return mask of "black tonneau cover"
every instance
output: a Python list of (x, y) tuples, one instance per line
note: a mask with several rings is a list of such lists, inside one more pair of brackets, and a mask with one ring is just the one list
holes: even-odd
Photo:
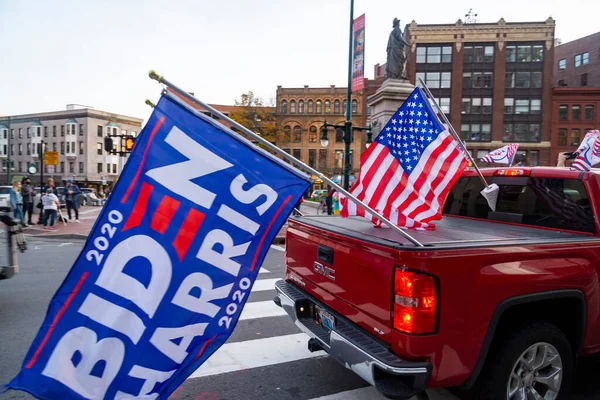
[[(449, 216), (444, 216), (441, 221), (435, 223), (436, 229), (432, 231), (406, 230), (409, 234), (427, 247), (443, 249), (521, 245), (545, 244), (569, 242), (594, 241), (600, 243), (600, 238), (582, 234), (571, 233), (506, 224), (490, 221), (475, 220)], [(346, 236), (404, 250), (419, 249), (398, 233), (387, 227), (377, 228), (369, 221), (360, 217), (341, 218), (337, 216), (304, 216), (290, 218), (305, 224)]]

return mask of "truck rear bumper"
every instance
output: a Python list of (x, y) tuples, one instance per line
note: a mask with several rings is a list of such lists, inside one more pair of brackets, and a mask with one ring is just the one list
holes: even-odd
[[(388, 398), (399, 399), (408, 399), (425, 389), (431, 375), (432, 365), (428, 362), (417, 362), (402, 360), (390, 351), (385, 345), (366, 334), (350, 321), (335, 312), (292, 284), (283, 280), (278, 280), (275, 285), (278, 296), (273, 301), (282, 307), (300, 329), (310, 337), (312, 343), (318, 342), (319, 346), (331, 356), (347, 368), (351, 370), (375, 387)], [(328, 331), (315, 321), (313, 311), (316, 306), (335, 316), (336, 324), (334, 330)]]

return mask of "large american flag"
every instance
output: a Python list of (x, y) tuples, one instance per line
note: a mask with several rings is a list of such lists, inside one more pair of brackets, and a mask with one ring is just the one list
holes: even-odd
[[(431, 221), (441, 219), (443, 204), (450, 189), (467, 164), (466, 157), (455, 140), (440, 122), (426, 96), (420, 88), (416, 88), (389, 121), (369, 148), (361, 157), (361, 165), (358, 179), (349, 192), (400, 227), (424, 229), (434, 229)], [(375, 219), (352, 201), (342, 196), (340, 200), (342, 217), (357, 215)]]
[(571, 165), (571, 168), (580, 171), (589, 171), (592, 167), (600, 162), (600, 130), (589, 130), (586, 134), (582, 142), (576, 151), (578, 155)]
[(513, 143), (502, 147), (487, 154), (479, 160), (483, 162), (493, 163), (508, 164), (512, 164), (517, 151), (519, 144), (517, 143)]

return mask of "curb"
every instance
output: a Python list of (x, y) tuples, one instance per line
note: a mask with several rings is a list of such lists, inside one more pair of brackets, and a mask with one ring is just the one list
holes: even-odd
[(32, 239), (30, 238), (51, 239), (61, 239), (80, 240), (84, 241), (87, 239), (88, 235), (72, 233), (73, 234), (54, 234), (56, 235), (48, 234), (38, 234), (40, 235), (25, 234), (26, 237)]

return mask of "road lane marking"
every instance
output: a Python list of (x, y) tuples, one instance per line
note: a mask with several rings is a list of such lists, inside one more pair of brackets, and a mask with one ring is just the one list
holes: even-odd
[(294, 334), (225, 344), (220, 348), (197, 370), (187, 379), (202, 377), (243, 370), (251, 368), (263, 367), (293, 361), (318, 357), (327, 355), (322, 351), (311, 353), (307, 347), (308, 337), (305, 333)]
[(280, 307), (275, 304), (272, 300), (264, 301), (248, 303), (245, 305), (239, 320), (247, 320), (254, 319), (271, 317), (275, 317), (287, 315), (285, 311)]
[[(382, 395), (372, 386), (362, 388), (348, 391), (340, 392), (333, 394), (311, 399), (312, 400), (385, 400), (386, 398)], [(460, 400), (447, 391), (443, 389), (437, 389), (433, 390), (426, 390), (430, 400)], [(417, 397), (413, 397), (409, 400), (417, 400)]]
[(251, 290), (251, 292), (265, 291), (270, 290), (275, 290), (275, 282), (276, 282), (281, 279), (279, 278), (275, 278), (271, 279), (266, 279), (256, 280)]
[(259, 274), (267, 273), (271, 272), (270, 271), (266, 269), (261, 267), (260, 271), (259, 269)]
[(271, 248), (275, 250), (282, 251), (280, 252), (285, 252), (285, 247), (280, 246), (276, 245), (271, 245)]

